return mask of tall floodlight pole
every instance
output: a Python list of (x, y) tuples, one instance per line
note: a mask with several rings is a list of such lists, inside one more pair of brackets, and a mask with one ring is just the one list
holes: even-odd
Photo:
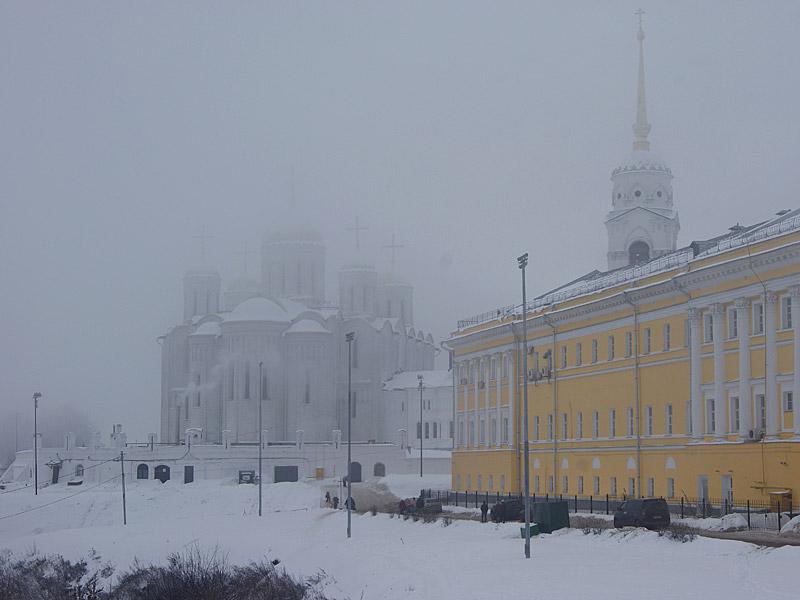
[(39, 400), (42, 396), (42, 394), (38, 392), (33, 394), (34, 406), (34, 463), (35, 495), (38, 495), (38, 424), (37, 417)]
[(422, 373), (417, 375), (418, 381), (418, 385), (420, 401), (420, 426), (419, 430), (420, 434), (420, 477), (423, 478), (423, 458), (422, 454), (423, 442), (423, 377)]
[(263, 437), (262, 411), (263, 397), (263, 378), (262, 373), (263, 365), (263, 361), (259, 363), (259, 379), (258, 396), (259, 408), (258, 412), (259, 418), (259, 443), (258, 456), (259, 490), (259, 516), (262, 516), (262, 459)]
[(527, 348), (527, 323), (526, 278), (526, 268), (528, 261), (528, 252), (517, 258), (522, 275), (522, 338), (523, 347), (522, 356), (523, 378), (523, 408), (524, 468), (524, 485), (525, 541), (525, 557), (530, 559), (530, 491), (529, 468), (529, 444), (528, 421)]
[(351, 403), (352, 395), (351, 391), (352, 377), (352, 343), (354, 339), (355, 332), (350, 332), (346, 334), (346, 340), (348, 348), (348, 383), (347, 390), (348, 398), (347, 404), (348, 416), (348, 421), (347, 440), (348, 444), (347, 457), (347, 490), (348, 490), (346, 503), (347, 513), (347, 538), (351, 538), (351, 513), (352, 497), (351, 456), (351, 420), (352, 414)]

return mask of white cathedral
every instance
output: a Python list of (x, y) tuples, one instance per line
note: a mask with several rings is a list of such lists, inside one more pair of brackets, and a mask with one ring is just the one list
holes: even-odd
[(345, 333), (356, 332), (352, 347), (352, 440), (398, 442), (396, 422), (388, 423), (382, 395), (383, 383), (403, 371), (425, 371), (433, 369), (436, 349), (432, 336), (413, 326), (413, 287), (392, 275), (380, 277), (375, 267), (366, 260), (349, 263), (338, 274), (339, 302), (326, 302), (325, 277), (325, 247), (320, 236), (310, 230), (266, 236), (262, 245), (261, 281), (245, 277), (232, 281), (223, 293), (220, 274), (212, 268), (190, 269), (183, 278), (184, 320), (158, 339), (162, 347), (161, 442), (170, 443), (232, 444), (257, 441), (259, 400), (263, 411), (263, 427), (271, 441), (329, 441), (333, 431), (347, 432), (348, 350)]

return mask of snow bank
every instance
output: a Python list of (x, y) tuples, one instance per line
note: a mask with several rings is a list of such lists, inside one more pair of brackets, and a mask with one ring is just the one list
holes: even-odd
[(793, 533), (800, 534), (800, 515), (793, 518), (781, 528), (780, 532), (781, 534), (788, 533)]
[(377, 483), (385, 485), (388, 490), (399, 498), (417, 497), (421, 489), (444, 490), (449, 490), (451, 486), (451, 476), (448, 474), (432, 474), (421, 477), (419, 475), (403, 474), (395, 474), (379, 479)]
[(673, 518), (671, 522), (684, 525), (692, 528), (711, 531), (734, 531), (748, 528), (746, 517), (738, 513), (732, 513), (719, 518)]

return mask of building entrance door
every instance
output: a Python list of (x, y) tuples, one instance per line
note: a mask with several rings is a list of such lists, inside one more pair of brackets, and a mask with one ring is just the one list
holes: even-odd
[(722, 498), (723, 502), (727, 502), (727, 506), (726, 508), (731, 506), (733, 501), (733, 494), (732, 475), (722, 475), (721, 480)]

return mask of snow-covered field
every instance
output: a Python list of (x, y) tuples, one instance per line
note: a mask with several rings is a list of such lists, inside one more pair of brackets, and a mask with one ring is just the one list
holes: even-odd
[(257, 516), (257, 487), (201, 480), (192, 484), (141, 482), (128, 487), (128, 527), (123, 527), (120, 489), (114, 483), (12, 518), (2, 517), (52, 502), (75, 492), (75, 488), (47, 488), (35, 499), (30, 490), (0, 495), (0, 546), (19, 554), (32, 549), (79, 559), (92, 549), (124, 570), (135, 558), (144, 563), (160, 561), (170, 553), (197, 546), (209, 549), (219, 547), (234, 564), (264, 557), (279, 558), (288, 571), (307, 576), (322, 571), (328, 576), (326, 591), (331, 597), (359, 599), (496, 599), (575, 598), (610, 599), (643, 598), (708, 599), (796, 598), (799, 590), (792, 570), (800, 559), (800, 547), (765, 549), (741, 542), (702, 538), (682, 544), (643, 530), (605, 531), (597, 536), (570, 529), (532, 539), (532, 561), (524, 560), (518, 524), (486, 525), (470, 521), (455, 521), (446, 527), (440, 522), (427, 524), (381, 515), (354, 515), (352, 540), (345, 539), (346, 513), (320, 507), (321, 487), (307, 483), (265, 485), (263, 518)]

